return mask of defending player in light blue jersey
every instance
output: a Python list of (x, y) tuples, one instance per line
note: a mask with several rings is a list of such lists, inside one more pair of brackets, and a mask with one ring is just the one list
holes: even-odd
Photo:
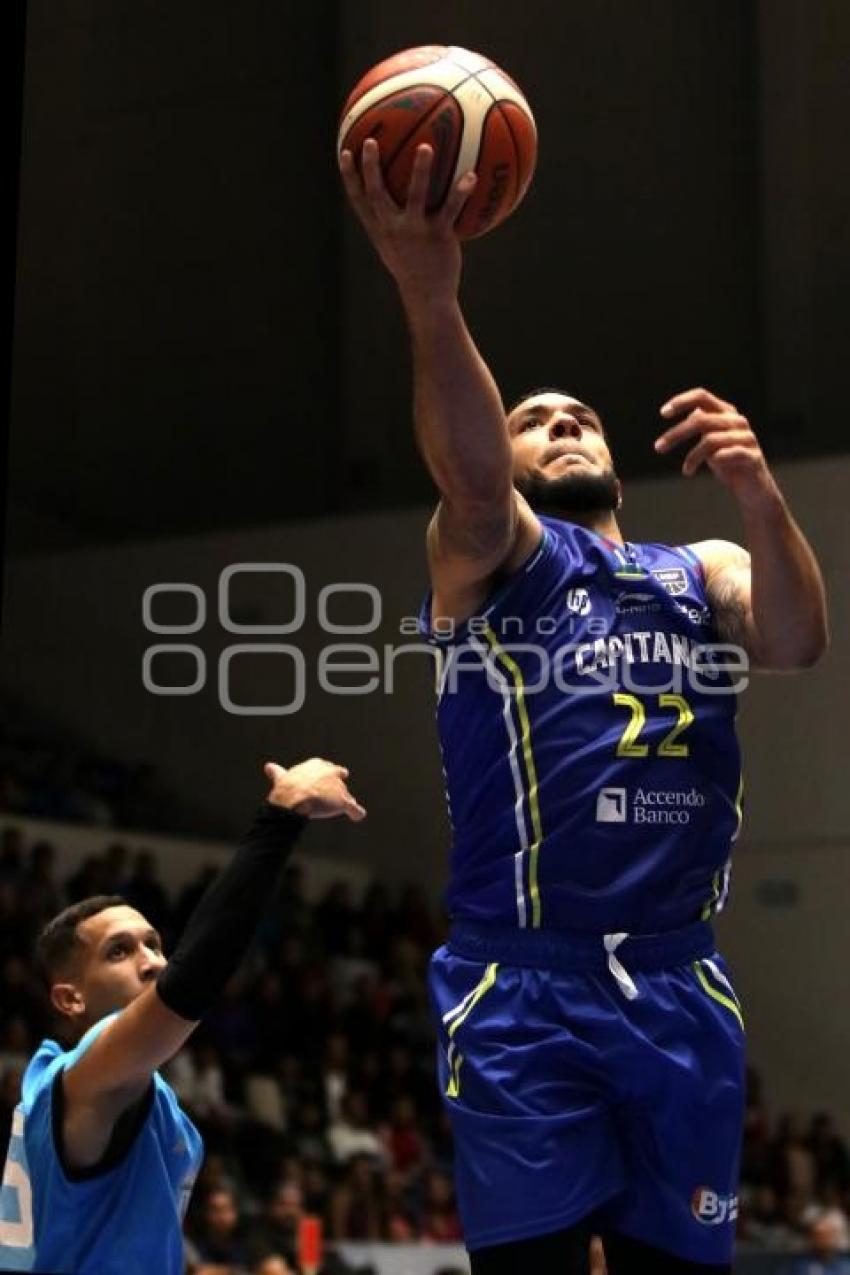
[(432, 158), (428, 145), (418, 147), (405, 207), (398, 207), (382, 183), (377, 141), (365, 142), (359, 172), (348, 152), (339, 160), (347, 194), (399, 289), (413, 346), (415, 426), (420, 449), (441, 494), (427, 540), (432, 585), (421, 624), (440, 650), (438, 722), (453, 833), (449, 941), (432, 958), (430, 980), (439, 1033), (438, 1075), (455, 1138), (457, 1188), (473, 1275), (581, 1275), (588, 1270), (588, 1237), (594, 1230), (604, 1236), (608, 1275), (677, 1275), (731, 1272), (743, 1106), (743, 1013), (711, 934), (710, 916), (726, 901), (730, 850), (740, 825), (742, 787), (734, 724), (736, 692), (746, 665), (793, 670), (816, 662), (828, 642), (824, 589), (814, 555), (791, 515), (747, 419), (730, 403), (703, 389), (687, 390), (663, 405), (658, 452), (685, 444), (684, 475), (707, 466), (738, 503), (747, 548), (716, 538), (676, 547), (625, 542), (617, 520), (623, 494), (600, 415), (575, 397), (554, 390), (535, 391), (506, 413), (496, 384), (472, 341), (458, 303), (462, 250), (453, 226), (476, 177), (462, 176), (438, 212), (425, 212)]
[(57, 1018), (57, 1038), (44, 1040), (25, 1072), (21, 1102), (15, 1112), (0, 1198), (0, 1270), (70, 1275), (182, 1275), (184, 1264), (181, 1221), (203, 1153), (199, 1134), (156, 1069), (178, 1051), (240, 963), (278, 883), (289, 850), (307, 819), (343, 816), (359, 821), (366, 813), (346, 789), (347, 770), (315, 758), (287, 770), (270, 762), (264, 769), (273, 786), (236, 854), (200, 903), (170, 961), (166, 962), (159, 936), (142, 915), (117, 896), (101, 896), (73, 905), (51, 921), (40, 938), (38, 953)]

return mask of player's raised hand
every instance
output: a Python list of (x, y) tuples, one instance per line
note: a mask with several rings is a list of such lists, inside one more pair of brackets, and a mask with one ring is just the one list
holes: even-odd
[(776, 486), (757, 438), (748, 421), (733, 404), (702, 388), (694, 388), (676, 395), (661, 407), (660, 412), (666, 422), (680, 418), (655, 440), (655, 450), (662, 453), (682, 444), (692, 444), (684, 457), (682, 473), (689, 478), (704, 464), (724, 483), (742, 504), (758, 503), (761, 498), (775, 494)]
[(352, 795), (347, 786), (349, 772), (346, 768), (320, 758), (312, 758), (287, 769), (271, 761), (265, 764), (264, 773), (272, 786), (267, 798), (269, 803), (286, 808), (312, 819), (327, 819), (343, 815), (355, 823), (366, 817), (366, 810)]
[(433, 148), (427, 144), (417, 146), (405, 205), (400, 208), (387, 189), (381, 173), (379, 143), (371, 137), (363, 143), (359, 173), (351, 150), (342, 150), (339, 163), (343, 183), (350, 201), (383, 263), (395, 279), (405, 299), (416, 300), (456, 294), (460, 277), (462, 255), (460, 242), (454, 228), (463, 207), (476, 185), (476, 176), (472, 171), (459, 178), (438, 210), (428, 213), (426, 208), (434, 156)]

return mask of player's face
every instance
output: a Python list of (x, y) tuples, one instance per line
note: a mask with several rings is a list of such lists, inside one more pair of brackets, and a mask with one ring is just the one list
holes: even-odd
[(166, 963), (159, 934), (139, 912), (128, 906), (116, 906), (105, 910), (78, 924), (77, 933), (83, 947), (77, 986), (84, 1003), (85, 1020), (91, 1024), (105, 1015), (128, 1005), (158, 977)]
[(583, 508), (588, 500), (598, 500), (601, 508), (617, 508), (620, 500), (620, 489), (600, 418), (593, 409), (574, 398), (554, 392), (546, 392), (525, 399), (509, 414), (508, 424), (513, 454), (514, 479), (519, 490), (528, 495), (532, 504), (550, 504), (568, 511), (572, 501), (576, 508)]

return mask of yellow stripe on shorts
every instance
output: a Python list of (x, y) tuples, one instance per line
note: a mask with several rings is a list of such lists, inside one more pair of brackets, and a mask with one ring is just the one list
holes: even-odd
[(458, 1028), (484, 996), (495, 985), (498, 969), (498, 963), (490, 963), (480, 981), (464, 1000), (466, 1004), (462, 1012), (455, 1017), (448, 1027), (450, 1042), (447, 1058), (449, 1069), (449, 1081), (445, 1092), (447, 1097), (458, 1098), (460, 1091), (460, 1070), (464, 1060), (463, 1055), (458, 1051), (452, 1038)]
[(742, 1029), (744, 1029), (744, 1020), (739, 1005), (733, 997), (725, 992), (722, 992), (709, 981), (700, 962), (694, 960), (693, 967), (700, 984), (709, 996), (729, 1010), (737, 1019)]

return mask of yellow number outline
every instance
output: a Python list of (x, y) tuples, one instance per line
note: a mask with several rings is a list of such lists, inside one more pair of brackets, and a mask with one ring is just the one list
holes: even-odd
[(615, 705), (629, 709), (631, 715), (622, 734), (617, 746), (617, 756), (624, 757), (647, 757), (649, 750), (648, 744), (640, 744), (636, 742), (646, 722), (646, 713), (643, 703), (635, 696), (625, 693), (613, 693), (613, 701)]
[(687, 701), (682, 696), (675, 694), (660, 694), (659, 699), (659, 708), (674, 708), (678, 713), (678, 720), (676, 724), (658, 745), (657, 754), (664, 757), (687, 757), (689, 753), (689, 745), (685, 743), (676, 743), (679, 737), (695, 720), (694, 713)]
[[(636, 696), (625, 693), (613, 693), (614, 706), (627, 708), (631, 715), (618, 742), (616, 752), (618, 757), (644, 758), (649, 755), (649, 744), (637, 742), (646, 722), (646, 710), (642, 701)], [(695, 714), (685, 698), (676, 694), (667, 693), (658, 695), (659, 708), (674, 708), (679, 716), (677, 722), (658, 744), (657, 756), (671, 758), (680, 758), (689, 756), (689, 744), (678, 741), (683, 732), (691, 726), (695, 719)]]

